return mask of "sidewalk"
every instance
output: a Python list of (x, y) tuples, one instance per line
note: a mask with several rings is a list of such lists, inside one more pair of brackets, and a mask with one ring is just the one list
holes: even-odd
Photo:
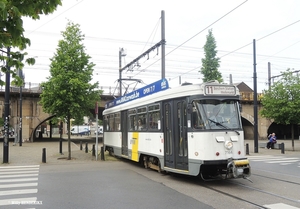
[[(80, 145), (74, 144), (76, 143), (71, 142), (71, 160), (67, 160), (68, 156), (68, 142), (63, 140), (62, 145), (62, 154), (60, 154), (59, 145), (59, 141), (55, 141), (51, 142), (24, 142), (21, 147), (17, 143), (14, 147), (12, 142), (9, 142), (9, 149), (8, 165), (30, 165), (43, 164), (43, 150), (45, 147), (46, 159), (47, 164), (72, 163), (83, 163), (89, 161), (95, 161), (96, 163), (96, 156), (92, 156), (92, 148), (93, 144), (89, 143), (88, 146), (88, 153), (85, 152), (85, 143), (82, 144), (82, 150), (80, 150)], [(3, 143), (2, 141), (0, 152), (0, 165), (7, 165), (3, 163)], [(102, 144), (98, 144), (98, 153), (100, 153), (100, 151)], [(98, 155), (97, 161), (101, 162), (101, 157), (102, 156)]]
[[(88, 153), (85, 152), (85, 143), (83, 140), (82, 146), (82, 150), (80, 150), (80, 145), (75, 143), (71, 142), (71, 160), (67, 160), (68, 154), (68, 142), (64, 140), (62, 144), (62, 150), (63, 154), (59, 154), (59, 141), (47, 142), (24, 142), (20, 147), (18, 143), (13, 147), (13, 142), (9, 142), (9, 153), (8, 164), (3, 164), (3, 142), (1, 142), (0, 155), (0, 165), (30, 165), (43, 164), (42, 160), (43, 154), (43, 150), (45, 147), (46, 155), (46, 163), (49, 164), (81, 163), (92, 162), (96, 162), (96, 158), (96, 156), (92, 156), (92, 147), (94, 143), (88, 143)], [(283, 155), (282, 150), (280, 149), (267, 149), (258, 147), (258, 153), (255, 153), (254, 146), (254, 140), (245, 140), (245, 151), (248, 143), (249, 151), (249, 155)], [(300, 155), (300, 140), (294, 140), (294, 147), (295, 151), (292, 151), (292, 140), (277, 140), (277, 143), (284, 143), (285, 146), (284, 155)], [(98, 153), (100, 153), (102, 143), (98, 143)], [(97, 162), (102, 162), (100, 155), (97, 156)], [(267, 142), (267, 140), (259, 140), (258, 143), (262, 143)]]
[[(260, 144), (265, 143), (265, 144), (269, 141), (267, 140), (258, 140), (258, 153), (255, 153), (254, 143), (254, 139), (250, 140), (245, 140), (245, 151), (246, 149), (246, 144), (248, 144), (249, 148), (249, 154), (264, 155), (281, 155), (283, 154), (281, 149), (267, 149), (263, 147), (260, 147)], [(277, 144), (281, 144), (284, 143), (284, 154), (288, 155), (289, 154), (299, 154), (300, 156), (300, 140), (296, 139), (294, 141), (294, 152), (293, 149), (292, 144), (292, 140), (277, 140)]]

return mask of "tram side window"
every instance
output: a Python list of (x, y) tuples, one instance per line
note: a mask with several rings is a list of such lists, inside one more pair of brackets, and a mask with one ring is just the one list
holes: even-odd
[(116, 113), (115, 115), (114, 113), (114, 129), (115, 127), (114, 131), (120, 131), (121, 129), (120, 117), (120, 113)]
[(146, 107), (141, 107), (143, 108), (139, 108), (137, 109), (137, 113), (138, 119), (137, 117), (138, 122), (137, 125), (137, 129), (141, 131), (141, 130), (145, 130), (147, 129), (146, 125), (146, 121), (147, 109)]
[(104, 129), (105, 131), (109, 131), (108, 119), (109, 117), (110, 116), (106, 115), (104, 117)]
[(134, 109), (130, 109), (132, 110), (128, 110), (128, 130), (131, 131), (137, 130), (137, 125), (136, 114), (136, 110)]
[(115, 130), (114, 123), (114, 114), (110, 114), (108, 120), (108, 125), (109, 131), (114, 131)]
[(152, 105), (148, 107), (148, 113), (149, 129), (154, 130), (158, 130), (160, 129), (160, 125), (159, 125), (161, 120), (160, 117), (160, 105), (158, 104), (154, 105)]

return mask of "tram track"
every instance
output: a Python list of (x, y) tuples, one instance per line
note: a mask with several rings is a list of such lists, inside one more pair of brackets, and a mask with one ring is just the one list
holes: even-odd
[(225, 192), (219, 189), (213, 188), (212, 186), (204, 185), (203, 182), (199, 183), (199, 186), (205, 187), (204, 188), (218, 193), (231, 198), (236, 200), (241, 201), (245, 203), (247, 203), (253, 206), (257, 207), (261, 209), (270, 209), (267, 207), (262, 205), (246, 199), (239, 197), (236, 196), (227, 192)]

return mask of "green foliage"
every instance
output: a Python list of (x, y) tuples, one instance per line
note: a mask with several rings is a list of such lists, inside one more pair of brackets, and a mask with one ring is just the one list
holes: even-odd
[(223, 82), (222, 76), (220, 72), (218, 70), (220, 59), (215, 56), (217, 56), (216, 43), (215, 39), (212, 33), (212, 29), (210, 29), (208, 35), (205, 37), (207, 38), (206, 43), (204, 46), (205, 59), (204, 57), (202, 60), (202, 65), (201, 70), (200, 72), (204, 75), (203, 82), (205, 82), (213, 80), (218, 80), (220, 83)]
[(273, 84), (269, 90), (265, 91), (261, 101), (264, 108), (259, 113), (264, 117), (274, 120), (275, 123), (288, 125), (289, 124), (299, 124), (300, 122), (300, 89), (300, 78), (298, 74), (295, 74), (288, 69), (287, 71), (282, 73), (281, 79)]
[(51, 57), (50, 72), (50, 77), (48, 77), (48, 81), (41, 84), (43, 91), (41, 95), (41, 103), (45, 112), (55, 115), (60, 118), (65, 118), (69, 124), (71, 118), (81, 118), (90, 114), (89, 110), (94, 108), (95, 102), (100, 100), (101, 90), (96, 90), (98, 87), (98, 82), (91, 85), (94, 64), (89, 61), (90, 57), (85, 52), (85, 48), (82, 42), (85, 39), (80, 30), (79, 25), (69, 22), (64, 32), (62, 32), (63, 40), (59, 41), (57, 50), (52, 59)]
[[(30, 65), (33, 65), (35, 61), (34, 58), (29, 58), (24, 61), (24, 58), (27, 53), (21, 51), (27, 48), (30, 44), (30, 40), (24, 36), (24, 31), (22, 18), (26, 16), (35, 20), (40, 18), (40, 15), (53, 13), (56, 9), (58, 5), (61, 5), (61, 0), (17, 0), (1, 0), (0, 5), (0, 51), (3, 53), (0, 53), (0, 61), (7, 63), (9, 64), (1, 68), (1, 71), (5, 73), (9, 70), (14, 78), (14, 83), (18, 85), (22, 85), (22, 79), (19, 78), (16, 72), (18, 69), (22, 69), (26, 63)], [(4, 85), (4, 81), (0, 80), (0, 85)], [(11, 50), (9, 54), (8, 51), (9, 47)]]
[(73, 122), (72, 121), (72, 125), (83, 125), (84, 123), (84, 119), (82, 118), (75, 118)]

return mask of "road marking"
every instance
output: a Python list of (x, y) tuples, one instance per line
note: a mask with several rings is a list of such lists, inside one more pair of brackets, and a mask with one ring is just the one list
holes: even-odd
[(29, 177), (38, 176), (38, 174), (17, 174), (19, 175), (14, 175), (0, 176), (0, 180), (2, 178), (14, 178), (25, 177)]
[(297, 207), (292, 206), (282, 203), (278, 203), (274, 204), (264, 205), (266, 207), (272, 209), (300, 209)]
[(19, 190), (12, 190), (0, 191), (0, 196), (9, 195), (15, 195), (26, 194), (37, 193), (38, 190), (36, 189), (23, 189)]
[(23, 182), (28, 181), (36, 181), (39, 179), (37, 178), (22, 178), (18, 179), (14, 179), (0, 180), (0, 183), (13, 182), (22, 182), (25, 181)]
[(19, 184), (6, 184), (0, 185), (1, 190), (2, 189), (6, 188), (10, 188), (25, 187), (29, 187), (36, 186), (39, 184), (37, 183), (23, 183)]
[(39, 169), (40, 165), (24, 165), (22, 166), (4, 166), (0, 167), (0, 169), (5, 169), (8, 168), (6, 169), (15, 168), (29, 168), (38, 167)]
[(18, 171), (14, 172), (12, 171), (4, 172), (0, 172), (0, 175), (4, 175), (15, 174), (19, 174), (34, 173), (38, 173), (39, 171), (40, 170), (29, 171), (23, 170), (25, 171)]
[(10, 199), (0, 200), (0, 206), (15, 205), (19, 204), (17, 203), (28, 202), (33, 202), (37, 200), (37, 198), (35, 197), (30, 197), (28, 198), (16, 198)]
[(29, 209), (29, 205), (42, 204), (42, 201), (37, 201), (37, 197), (29, 197), (33, 194), (37, 195), (38, 190), (37, 187), (38, 185), (39, 165), (30, 165), (26, 166), (4, 166), (0, 167), (0, 206), (19, 205), (28, 205), (27, 209)]

